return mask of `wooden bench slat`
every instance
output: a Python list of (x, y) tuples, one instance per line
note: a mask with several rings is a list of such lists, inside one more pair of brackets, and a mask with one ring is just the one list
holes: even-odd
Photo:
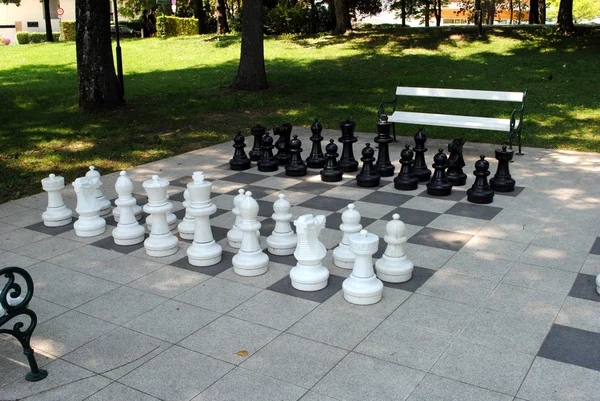
[(492, 91), (472, 90), (454, 89), (432, 88), (406, 87), (397, 86), (396, 95), (403, 96), (434, 97), (469, 99), (503, 101), (522, 102), (523, 100), (524, 93), (520, 92), (510, 92)]
[[(506, 132), (510, 131), (510, 119), (490, 118), (483, 117), (465, 116), (451, 115), (428, 113), (406, 112), (397, 111), (387, 118), (389, 122), (402, 123), (429, 126), (439, 126), (476, 129), (485, 130), (501, 131)], [(518, 128), (519, 122), (518, 119), (515, 123), (515, 129)]]

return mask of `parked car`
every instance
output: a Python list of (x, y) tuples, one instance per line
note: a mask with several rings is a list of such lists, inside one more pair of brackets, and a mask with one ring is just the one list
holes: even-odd
[[(135, 30), (127, 26), (123, 25), (119, 25), (119, 31), (120, 37), (141, 37), (141, 35), (140, 31)], [(111, 34), (112, 36), (116, 36), (116, 28), (115, 24), (110, 26)]]

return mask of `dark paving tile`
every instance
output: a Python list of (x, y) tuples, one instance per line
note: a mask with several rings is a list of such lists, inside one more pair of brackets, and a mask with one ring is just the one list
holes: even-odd
[(225, 181), (245, 184), (250, 184), (263, 179), (267, 176), (256, 174), (243, 172), (239, 172), (232, 175), (226, 177), (221, 180)]
[(407, 240), (410, 243), (456, 251), (460, 250), (473, 236), (471, 235), (436, 229), (425, 227)]
[(408, 201), (413, 198), (413, 196), (394, 193), (382, 192), (376, 191), (360, 199), (360, 201), (373, 203), (391, 206), (400, 206)]
[(303, 181), (298, 184), (288, 187), (287, 190), (295, 192), (301, 192), (308, 193), (316, 195), (319, 195), (324, 192), (331, 189), (331, 185), (318, 182), (313, 182)]
[(104, 216), (107, 225), (114, 226), (116, 227), (119, 224), (115, 221), (114, 214), (113, 216), (111, 212), (111, 214), (105, 217)]
[(180, 259), (170, 264), (172, 266), (179, 267), (188, 270), (209, 275), (211, 276), (215, 276), (232, 267), (232, 259), (235, 253), (224, 251), (222, 253), (222, 258), (219, 263), (212, 266), (202, 267), (194, 266), (189, 264), (187, 256)]
[[(267, 237), (271, 235), (275, 227), (275, 221), (271, 218), (270, 217), (266, 219), (261, 221), (261, 227), (259, 231), (260, 231), (261, 236), (263, 236)], [(290, 226), (293, 231), (296, 232), (296, 228), (292, 221), (290, 221)]]
[(184, 192), (186, 191), (183, 191), (172, 195), (170, 195), (169, 199), (173, 201), (183, 202), (185, 201), (184, 196)]
[(67, 225), (59, 227), (49, 227), (45, 226), (43, 222), (36, 223), (29, 226), (23, 228), (27, 229), (45, 234), (52, 235), (57, 235), (74, 229), (73, 226), (74, 222), (78, 219), (73, 218), (71, 223)]
[[(187, 187), (187, 184), (191, 182), (193, 182), (192, 176), (184, 176), (186, 177), (182, 177), (175, 180), (170, 181), (171, 186)], [(210, 181), (211, 180), (204, 178), (208, 181)]]
[(594, 243), (590, 251), (590, 253), (598, 255), (600, 255), (600, 237), (598, 237)]
[(515, 197), (519, 195), (524, 189), (524, 187), (515, 186), (514, 191), (510, 192), (496, 192), (496, 194), (504, 196), (510, 196)]
[[(326, 217), (326, 228), (334, 229), (335, 230), (339, 230), (342, 223), (341, 217), (343, 213), (337, 212), (331, 214)], [(366, 227), (377, 220), (375, 219), (361, 216), (360, 224), (364, 227)]]
[(584, 274), (579, 273), (577, 276), (568, 295), (572, 297), (599, 302), (600, 302), (600, 295), (596, 291), (596, 276), (592, 275)]
[(465, 188), (463, 187), (453, 187), (453, 188), (450, 195), (446, 196), (436, 196), (428, 194), (425, 190), (416, 196), (438, 199), (446, 200), (459, 201), (467, 197), (467, 194), (466, 189), (456, 189), (459, 188)]
[(283, 256), (273, 255), (268, 252), (268, 250), (264, 251), (267, 253), (271, 262), (288, 265), (289, 266), (296, 266), (297, 262), (297, 261), (293, 255)]
[(384, 286), (392, 288), (400, 289), (405, 291), (414, 292), (428, 280), (436, 271), (431, 269), (423, 268), (415, 266), (413, 272), (412, 278), (408, 281), (403, 283), (391, 283), (383, 282)]
[(446, 214), (450, 214), (464, 217), (477, 218), (477, 219), (490, 220), (496, 216), (503, 209), (497, 207), (487, 206), (483, 206), (475, 204), (467, 203), (458, 203), (446, 211)]
[(231, 168), (230, 169), (230, 164), (228, 163), (224, 163), (226, 164), (222, 164), (215, 167), (217, 169), (226, 170), (230, 170)]
[(384, 240), (383, 238), (379, 238), (379, 243), (377, 252), (372, 255), (372, 257), (377, 259), (381, 258), (381, 257), (385, 251), (387, 244)]
[(274, 202), (265, 201), (261, 200), (256, 200), (259, 206), (259, 210), (258, 215), (264, 217), (271, 217), (274, 211), (273, 210), (273, 204)]
[[(256, 200), (263, 198), (272, 194), (281, 192), (281, 190), (271, 188), (263, 187), (252, 185), (246, 185), (241, 187), (246, 191), (250, 191), (252, 193), (252, 197)], [(238, 192), (239, 188), (226, 193), (228, 194), (237, 196), (240, 193)]]
[[(124, 254), (128, 254), (139, 249), (144, 247), (143, 242), (134, 245), (124, 246), (119, 245), (115, 244), (112, 236), (110, 236), (100, 240), (90, 244), (90, 245), (98, 247), (105, 249), (112, 250)], [(146, 233), (145, 237), (147, 238), (148, 236)]]
[(392, 219), (393, 214), (400, 214), (400, 220), (407, 224), (425, 227), (439, 216), (440, 216), (440, 213), (431, 212), (405, 208), (399, 207), (381, 218), (380, 220), (388, 221)]
[[(346, 182), (342, 184), (342, 186), (353, 187), (360, 187), (357, 183), (357, 181), (356, 179), (352, 179), (352, 180)], [(375, 187), (361, 187), (363, 188), (370, 188), (374, 190), (375, 191), (377, 191), (377, 189), (383, 186), (388, 184), (388, 182), (386, 181), (380, 181), (380, 185)]]
[(307, 177), (311, 177), (320, 174), (320, 169), (313, 169), (309, 168), (307, 169), (307, 173), (305, 176), (299, 177), (288, 176), (284, 169), (282, 172), (275, 175), (276, 177), (285, 178), (290, 178), (294, 179), (303, 180), (307, 178)]
[(179, 221), (183, 219), (184, 218), (186, 213), (186, 209), (182, 209), (173, 213), (177, 218)]
[(347, 207), (348, 203), (349, 203), (347, 199), (336, 198), (332, 197), (322, 196), (317, 196), (297, 205), (299, 206), (309, 208), (334, 212)]
[(218, 242), (219, 241), (227, 237), (227, 233), (230, 229), (215, 226), (211, 226), (212, 231), (214, 240)]
[(544, 342), (538, 352), (537, 356), (549, 359), (583, 367), (589, 369), (600, 371), (600, 334), (566, 326), (554, 324), (551, 328)]
[(342, 289), (342, 284), (345, 278), (339, 276), (331, 275), (330, 274), (327, 286), (323, 289), (319, 291), (299, 291), (292, 287), (289, 275), (286, 275), (285, 277), (270, 286), (267, 289), (284, 294), (321, 303), (325, 301)]

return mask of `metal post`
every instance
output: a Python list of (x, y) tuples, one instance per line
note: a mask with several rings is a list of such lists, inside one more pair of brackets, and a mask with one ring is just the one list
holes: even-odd
[(114, 14), (115, 25), (116, 35), (116, 53), (117, 69), (117, 73), (121, 91), (122, 96), (124, 96), (124, 81), (122, 63), (122, 57), (120, 43), (120, 33), (118, 19), (117, 4), (117, 0), (113, 0)]

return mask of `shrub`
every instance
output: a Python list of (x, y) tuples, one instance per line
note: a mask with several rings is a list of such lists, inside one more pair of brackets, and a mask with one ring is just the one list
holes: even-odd
[(18, 44), (26, 44), (30, 43), (29, 32), (23, 31), (21, 32), (17, 32), (16, 36)]
[(75, 41), (76, 35), (76, 30), (75, 21), (67, 21), (69, 20), (62, 21), (62, 19), (60, 24), (61, 30), (61, 34), (60, 34), (63, 41)]
[(161, 16), (157, 18), (157, 31), (160, 37), (167, 37), (183, 35), (194, 35), (198, 34), (198, 20), (194, 18), (184, 18), (169, 16)]
[(33, 32), (29, 33), (29, 39), (30, 43), (40, 43), (45, 41), (46, 40), (46, 36), (45, 33), (39, 32)]

